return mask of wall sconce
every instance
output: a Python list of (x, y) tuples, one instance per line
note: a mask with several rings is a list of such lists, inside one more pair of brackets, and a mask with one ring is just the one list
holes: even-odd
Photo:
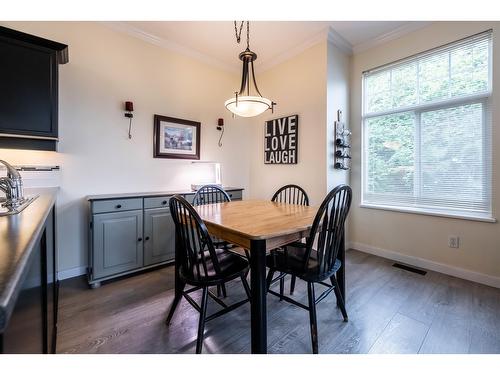
[(224, 120), (223, 118), (219, 118), (218, 121), (217, 130), (222, 132), (221, 133), (218, 143), (218, 146), (221, 147), (222, 147), (222, 139), (224, 132)]
[(130, 140), (132, 138), (131, 133), (131, 128), (133, 115), (132, 113), (134, 109), (133, 108), (133, 102), (129, 101), (126, 101), (125, 104), (125, 108), (126, 114), (125, 112), (125, 117), (129, 118), (129, 129), (128, 136)]

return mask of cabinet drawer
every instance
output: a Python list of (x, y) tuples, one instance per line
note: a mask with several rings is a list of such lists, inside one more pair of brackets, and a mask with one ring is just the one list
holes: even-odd
[(227, 191), (228, 195), (230, 196), (231, 200), (242, 200), (242, 191), (240, 190), (236, 191)]
[(144, 209), (153, 208), (169, 207), (169, 201), (171, 197), (172, 196), (162, 196), (160, 197), (152, 197), (144, 198)]
[(141, 209), (143, 208), (142, 198), (129, 198), (127, 199), (121, 199), (105, 200), (93, 201), (92, 206), (92, 213), (116, 212)]

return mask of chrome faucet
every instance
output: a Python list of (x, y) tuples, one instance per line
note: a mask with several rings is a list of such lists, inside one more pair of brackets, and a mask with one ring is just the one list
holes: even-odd
[(5, 204), (14, 208), (24, 203), (25, 199), (24, 196), (22, 179), (20, 173), (12, 166), (8, 163), (0, 159), (1, 164), (5, 165), (7, 172), (7, 177), (0, 177), (0, 189), (4, 192), (6, 196), (6, 200)]

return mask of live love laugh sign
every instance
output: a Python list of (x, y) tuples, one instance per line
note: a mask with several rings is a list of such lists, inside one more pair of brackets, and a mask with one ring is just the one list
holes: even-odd
[(264, 147), (265, 155), (265, 164), (297, 164), (298, 152), (298, 115), (294, 115), (272, 120), (266, 122), (265, 127), (265, 143)]

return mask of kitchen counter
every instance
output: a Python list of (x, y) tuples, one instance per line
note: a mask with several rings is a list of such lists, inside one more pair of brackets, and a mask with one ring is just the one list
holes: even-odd
[(0, 334), (5, 328), (29, 268), (37, 242), (43, 230), (47, 218), (56, 200), (58, 188), (39, 188), (37, 189), (25, 189), (25, 195), (40, 195), (31, 204), (18, 214), (9, 216), (0, 217)]
[[(128, 198), (139, 197), (147, 197), (166, 196), (180, 194), (180, 195), (189, 194), (195, 194), (196, 192), (189, 189), (184, 190), (165, 191), (155, 192), (146, 192), (132, 193), (110, 194), (90, 195), (85, 198), (89, 201), (99, 200)], [(223, 187), (224, 190), (229, 191), (240, 190), (244, 190), (243, 188), (233, 187)]]

